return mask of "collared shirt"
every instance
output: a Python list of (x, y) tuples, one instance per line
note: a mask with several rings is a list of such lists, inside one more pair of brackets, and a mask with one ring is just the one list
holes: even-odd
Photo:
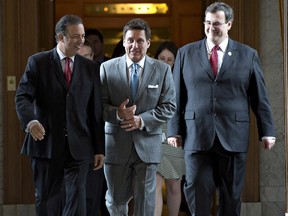
[[(63, 71), (64, 73), (65, 65), (65, 59), (67, 56), (60, 50), (58, 46), (57, 45), (56, 51), (57, 49), (57, 54), (58, 54), (60, 59), (61, 65)], [(75, 54), (74, 56), (70, 57), (72, 61), (70, 63), (70, 67), (72, 71), (73, 74), (73, 68), (74, 64)]]
[[(218, 58), (218, 74), (221, 67), (223, 60), (224, 54), (227, 48), (228, 44), (228, 37), (220, 44), (219, 45), (219, 49), (217, 50)], [(208, 55), (208, 59), (210, 59), (212, 48), (216, 45), (214, 44), (209, 40), (207, 40), (206, 43), (206, 47)]]
[(138, 71), (139, 81), (139, 85), (140, 85), (142, 78), (143, 71), (145, 60), (145, 56), (138, 62), (134, 62), (129, 58), (126, 55), (126, 63), (128, 70), (129, 84), (130, 82), (130, 80), (132, 72), (133, 63), (137, 63), (139, 66)]

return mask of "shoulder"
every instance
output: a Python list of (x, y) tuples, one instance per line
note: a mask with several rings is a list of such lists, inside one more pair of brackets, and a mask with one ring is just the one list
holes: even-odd
[(122, 57), (118, 57), (110, 59), (106, 61), (101, 64), (102, 65), (105, 67), (111, 66), (113, 65), (117, 65), (121, 63), (121, 62), (125, 62), (125, 56), (120, 56)]
[(230, 46), (230, 45), (236, 49), (237, 49), (244, 52), (251, 52), (253, 53), (258, 52), (253, 48), (251, 47), (246, 44), (230, 39), (229, 38), (229, 42), (228, 46)]
[(147, 56), (146, 57), (146, 63), (148, 64), (155, 65), (156, 68), (166, 68), (170, 66), (166, 63), (157, 59)]
[(198, 48), (200, 46), (205, 45), (205, 40), (203, 40), (205, 39), (201, 40), (189, 43), (185, 45), (184, 45), (178, 49), (184, 50), (188, 50), (194, 48)]
[(185, 45), (184, 45), (178, 49), (178, 53), (189, 53), (191, 54), (197, 52), (198, 54), (198, 51), (202, 49), (206, 49), (205, 40), (204, 38), (203, 40), (201, 40), (189, 43)]
[(32, 55), (27, 59), (31, 60), (45, 60), (49, 59), (53, 57), (54, 53), (55, 50), (53, 48), (52, 50), (44, 51), (36, 53)]

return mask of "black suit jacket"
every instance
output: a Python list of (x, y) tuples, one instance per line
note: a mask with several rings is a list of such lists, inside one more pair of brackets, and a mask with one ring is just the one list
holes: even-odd
[(104, 132), (102, 110), (102, 98), (100, 88), (99, 65), (95, 62), (87, 59), (79, 55), (75, 56), (72, 78), (70, 88), (67, 90), (65, 78), (56, 49), (45, 52), (37, 53), (29, 58), (25, 72), (20, 81), (16, 94), (16, 110), (23, 130), (31, 120), (38, 120), (44, 127), (46, 132), (43, 140), (35, 142), (28, 132), (25, 138), (21, 152), (32, 157), (55, 158), (61, 157), (64, 151), (65, 143), (65, 136), (67, 133), (68, 143), (72, 156), (76, 159), (85, 159), (89, 158), (94, 154), (104, 154)]
[(207, 150), (212, 147), (216, 133), (224, 149), (229, 151), (242, 152), (247, 152), (249, 142), (250, 106), (256, 115), (259, 134), (259, 139), (263, 136), (275, 136), (273, 121), (262, 72), (257, 52), (253, 49), (245, 45), (229, 39), (228, 45), (224, 56), (222, 65), (216, 79), (214, 76), (208, 58), (206, 47), (206, 39), (197, 42), (188, 44), (178, 50), (177, 56), (174, 66), (174, 79), (176, 91), (177, 107), (177, 111), (173, 118), (169, 121), (168, 128), (168, 136), (181, 135), (184, 139), (184, 149), (192, 151)]

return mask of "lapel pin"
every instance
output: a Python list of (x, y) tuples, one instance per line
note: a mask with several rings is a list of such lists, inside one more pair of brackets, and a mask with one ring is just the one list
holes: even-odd
[(232, 56), (232, 54), (229, 50), (228, 55), (231, 56)]

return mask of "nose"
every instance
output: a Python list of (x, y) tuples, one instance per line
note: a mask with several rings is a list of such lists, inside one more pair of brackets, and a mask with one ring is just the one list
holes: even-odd
[(138, 47), (138, 44), (136, 40), (135, 40), (132, 45), (134, 46), (132, 47)]

